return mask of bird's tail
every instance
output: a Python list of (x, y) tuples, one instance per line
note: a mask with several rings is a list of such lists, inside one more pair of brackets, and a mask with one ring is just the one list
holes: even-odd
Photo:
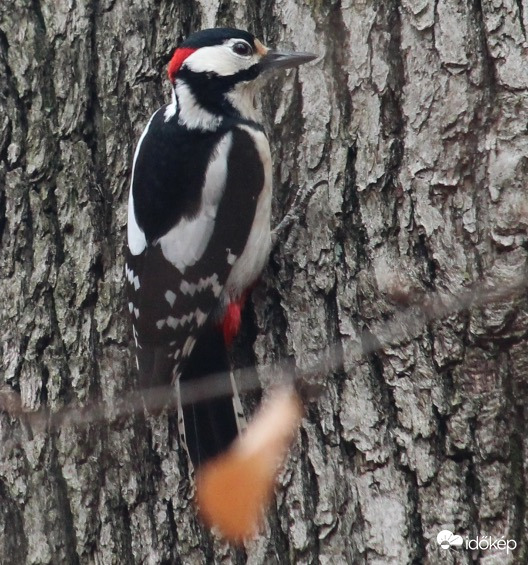
[(186, 402), (184, 397), (182, 408), (186, 446), (193, 465), (197, 467), (225, 450), (237, 436), (244, 419), (234, 380), (230, 375), (229, 361), (222, 331), (211, 323), (201, 334), (186, 365), (179, 383), (199, 386), (199, 380), (214, 374), (221, 374), (220, 378), (231, 379), (231, 385), (225, 388), (233, 390), (233, 394), (226, 395), (191, 403)]

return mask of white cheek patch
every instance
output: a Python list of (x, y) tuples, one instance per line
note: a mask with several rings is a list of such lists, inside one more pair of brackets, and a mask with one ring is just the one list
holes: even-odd
[(213, 153), (207, 169), (200, 207), (198, 214), (193, 219), (181, 219), (179, 223), (158, 240), (165, 258), (170, 262), (183, 274), (186, 268), (195, 264), (202, 256), (209, 242), (214, 226), (219, 204), (224, 191), (227, 177), (227, 170), (228, 156), (232, 143), (232, 133), (227, 133), (218, 143)]
[(214, 72), (222, 76), (230, 76), (240, 71), (250, 67), (258, 62), (259, 58), (257, 55), (247, 58), (235, 55), (229, 45), (238, 40), (233, 40), (225, 44), (206, 47), (202, 47), (185, 59), (184, 64), (189, 69), (194, 72)]

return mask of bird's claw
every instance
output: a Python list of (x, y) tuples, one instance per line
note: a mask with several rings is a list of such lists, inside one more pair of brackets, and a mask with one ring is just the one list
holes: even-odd
[(291, 206), (287, 213), (274, 229), (271, 235), (273, 248), (277, 244), (281, 235), (295, 223), (299, 221), (304, 212), (304, 205), (321, 185), (328, 184), (327, 180), (322, 180), (309, 187), (301, 187), (296, 193)]

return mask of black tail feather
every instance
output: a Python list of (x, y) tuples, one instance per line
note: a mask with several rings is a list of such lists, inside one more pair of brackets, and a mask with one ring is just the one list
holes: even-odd
[(170, 348), (165, 346), (154, 347), (152, 346), (143, 346), (136, 350), (139, 372), (139, 389), (147, 389), (155, 387), (170, 385), (172, 378), (172, 372), (174, 364)]
[[(230, 395), (183, 406), (187, 447), (194, 466), (196, 467), (225, 450), (238, 434), (237, 424), (232, 396)], [(212, 374), (223, 373), (229, 380), (229, 362), (222, 332), (220, 328), (211, 325), (202, 332), (184, 369), (180, 382), (187, 382), (196, 380)]]

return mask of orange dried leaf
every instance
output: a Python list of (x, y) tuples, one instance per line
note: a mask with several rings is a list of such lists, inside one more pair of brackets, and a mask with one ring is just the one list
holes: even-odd
[(271, 501), (278, 473), (284, 461), (302, 416), (302, 405), (297, 394), (290, 390), (281, 390), (274, 393), (257, 414), (243, 435), (235, 441), (228, 451), (211, 461), (198, 471), (196, 485), (196, 499), (201, 517), (208, 526), (217, 528), (227, 540), (238, 543), (253, 536), (257, 533), (264, 510)]

